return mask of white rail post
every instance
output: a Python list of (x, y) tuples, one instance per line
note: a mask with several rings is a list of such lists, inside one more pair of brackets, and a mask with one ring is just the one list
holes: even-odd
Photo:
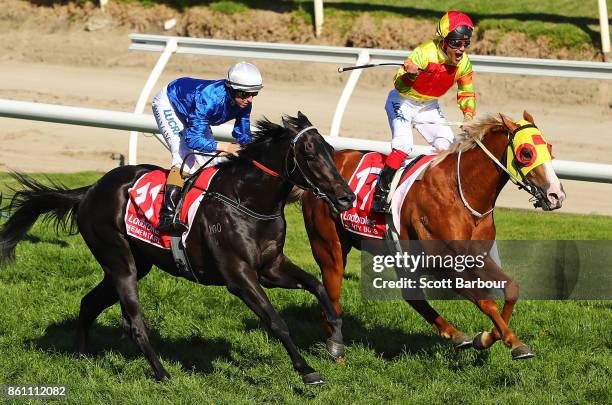
[[(349, 78), (344, 88), (336, 108), (333, 118), (330, 131), (330, 136), (338, 136), (343, 115), (349, 100), (362, 72), (362, 69), (354, 69), (351, 73)], [(366, 50), (362, 50), (359, 54), (355, 65), (365, 64), (369, 62), (370, 56), (369, 52)]]
[[(170, 57), (177, 50), (177, 38), (172, 37), (167, 40), (165, 48), (152, 71), (146, 83), (141, 92), (134, 111), (136, 113), (143, 113), (147, 101), (154, 86), (166, 65)], [(128, 157), (128, 165), (137, 165), (137, 155), (138, 137), (139, 133), (135, 131), (131, 131), (129, 136)], [(155, 134), (157, 138), (163, 145), (167, 147), (165, 141), (157, 134)]]
[(610, 34), (609, 29), (607, 7), (607, 0), (598, 0), (599, 11), (600, 27), (602, 47), (602, 52), (604, 56), (604, 60), (610, 57)]
[(318, 37), (321, 35), (322, 28), (324, 20), (323, 0), (314, 0), (314, 6), (315, 28), (315, 36)]

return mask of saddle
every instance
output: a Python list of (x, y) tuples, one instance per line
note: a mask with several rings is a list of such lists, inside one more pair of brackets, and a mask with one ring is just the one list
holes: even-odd
[(388, 199), (391, 205), (391, 216), (371, 211), (371, 207), (374, 193), (379, 174), (383, 167), (386, 156), (377, 152), (371, 152), (364, 155), (349, 180), (349, 185), (357, 197), (352, 209), (344, 212), (340, 216), (343, 227), (349, 231), (360, 235), (378, 239), (384, 239), (388, 223), (397, 225), (401, 206), (412, 184), (423, 175), (429, 163), (437, 155), (422, 155), (413, 159), (406, 160), (396, 173), (391, 183)]
[(195, 215), (212, 180), (218, 169), (214, 166), (196, 171), (185, 183), (181, 192), (181, 196), (177, 209), (182, 220), (187, 223), (190, 227), (182, 236), (172, 237), (166, 232), (157, 231), (163, 196), (162, 190), (169, 172), (161, 169), (150, 171), (139, 177), (128, 191), (130, 197), (127, 202), (125, 219), (126, 231), (129, 236), (153, 245), (159, 248), (171, 250), (180, 275), (197, 282), (197, 278), (191, 270), (185, 251), (185, 242), (194, 219)]

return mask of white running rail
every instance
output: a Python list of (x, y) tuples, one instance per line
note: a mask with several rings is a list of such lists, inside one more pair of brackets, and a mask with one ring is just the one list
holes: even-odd
[[(153, 115), (58, 105), (0, 99), (0, 117), (5, 117), (68, 124), (89, 126), (152, 133), (157, 133), (158, 129)], [(559, 178), (593, 182), (612, 183), (612, 165), (560, 160), (555, 159), (552, 164)], [(390, 142), (368, 140), (354, 138), (326, 136), (326, 140), (337, 150), (350, 149), (378, 151), (384, 153), (390, 153)], [(231, 134), (233, 126), (227, 124), (212, 128), (215, 137), (221, 140), (232, 140)], [(431, 147), (416, 146), (412, 155), (431, 152)]]
[[(328, 63), (351, 65), (371, 63), (402, 63), (409, 53), (409, 50), (392, 50), (275, 43), (224, 40), (141, 34), (130, 34), (131, 44), (129, 50), (160, 52), (167, 52), (169, 42), (176, 42), (176, 53), (198, 54), (220, 56)], [(479, 72), (595, 79), (602, 80), (612, 80), (612, 63), (561, 60), (470, 55), (474, 71)], [(338, 136), (343, 116), (353, 91), (358, 82), (361, 70), (353, 70), (350, 75), (341, 94), (334, 113), (330, 132), (330, 136)], [(129, 164), (136, 164), (135, 152), (131, 152), (135, 147), (136, 139), (131, 136), (129, 158)]]

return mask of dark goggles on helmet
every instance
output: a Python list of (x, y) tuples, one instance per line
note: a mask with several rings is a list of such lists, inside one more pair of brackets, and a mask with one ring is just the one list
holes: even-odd
[(454, 49), (458, 49), (462, 47), (463, 46), (464, 48), (468, 48), (470, 44), (470, 40), (468, 39), (446, 39), (445, 41), (449, 47), (453, 48)]
[(258, 94), (258, 92), (257, 91), (253, 92), (250, 92), (242, 90), (234, 90), (234, 96), (235, 96), (241, 99), (246, 99), (252, 96), (253, 97), (257, 96)]

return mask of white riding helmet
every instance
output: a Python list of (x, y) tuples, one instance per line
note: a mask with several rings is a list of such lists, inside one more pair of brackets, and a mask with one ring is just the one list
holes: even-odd
[(238, 90), (248, 92), (256, 92), (262, 89), (263, 87), (262, 77), (257, 67), (250, 63), (246, 62), (240, 62), (229, 68), (225, 82), (228, 87), (234, 90)]

